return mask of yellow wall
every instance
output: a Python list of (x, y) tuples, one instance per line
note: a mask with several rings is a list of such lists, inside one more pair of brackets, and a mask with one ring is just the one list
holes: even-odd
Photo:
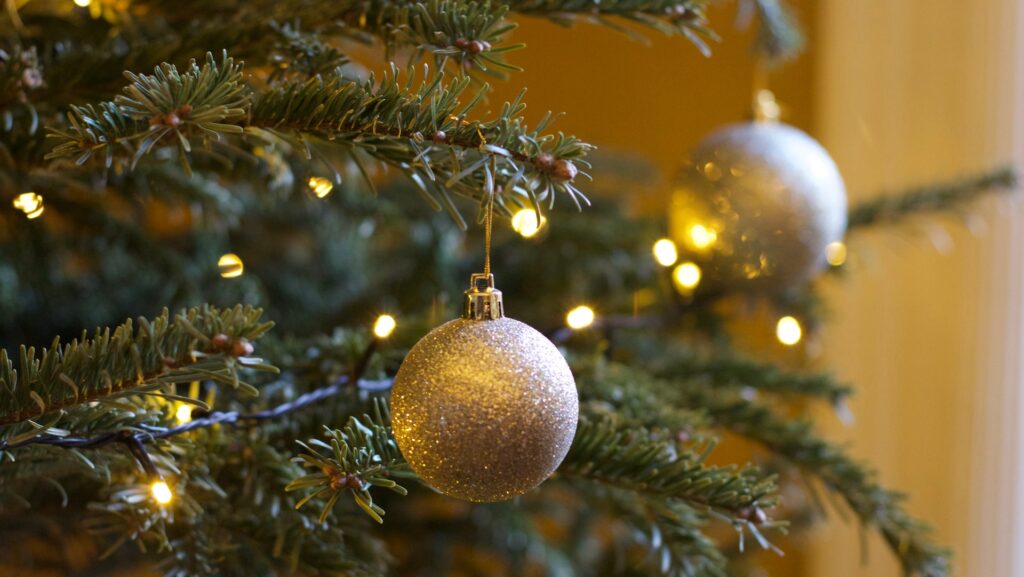
[[(526, 49), (509, 55), (512, 62), (527, 69), (496, 85), (490, 104), (496, 107), (527, 85), (528, 118), (534, 120), (549, 110), (567, 113), (554, 128), (576, 135), (600, 147), (595, 159), (607, 163), (607, 167), (595, 166), (596, 183), (590, 188), (583, 184), (583, 190), (629, 196), (629, 206), (650, 213), (663, 213), (668, 204), (669, 179), (684, 161), (686, 153), (710, 130), (749, 117), (755, 66), (752, 50), (753, 30), (739, 31), (734, 27), (735, 3), (726, 3), (711, 10), (712, 27), (722, 36), (722, 42), (712, 45), (714, 53), (707, 59), (686, 39), (645, 32), (651, 42), (642, 44), (608, 28), (581, 24), (569, 33), (559, 26), (543, 20), (522, 18), (511, 40), (528, 44)], [(810, 50), (799, 59), (771, 73), (771, 86), (783, 108), (783, 119), (813, 133), (814, 10), (810, 1), (792, 2), (806, 27)], [(772, 575), (794, 577), (805, 563), (802, 540), (789, 541), (779, 538), (778, 543), (788, 551), (785, 559), (762, 553), (760, 562), (769, 567)], [(642, 177), (623, 183), (618, 156), (646, 159), (650, 171)], [(750, 446), (734, 443), (721, 449), (719, 456), (741, 461), (749, 457)]]
[[(519, 18), (520, 28), (513, 33), (512, 40), (527, 43), (527, 49), (509, 55), (509, 59), (527, 70), (497, 84), (492, 102), (495, 107), (527, 86), (528, 118), (535, 119), (548, 110), (567, 113), (554, 128), (577, 135), (599, 147), (602, 152), (638, 154), (652, 162), (662, 185), (681, 164), (686, 152), (703, 135), (724, 124), (742, 119), (749, 112), (754, 64), (751, 51), (752, 31), (736, 32), (734, 25), (734, 2), (711, 9), (712, 26), (724, 38), (721, 43), (713, 44), (714, 56), (705, 59), (686, 39), (646, 31), (650, 44), (634, 41), (622, 34), (600, 26), (579, 25), (569, 33), (556, 24), (532, 18)], [(810, 89), (813, 61), (810, 54), (777, 72), (771, 85), (788, 109), (787, 121), (807, 129), (813, 114)], [(643, 194), (643, 204), (661, 207), (666, 186), (642, 186), (643, 190), (621, 191), (625, 194)], [(795, 3), (801, 14), (807, 16), (809, 1)]]
[[(1004, 205), (980, 211), (989, 222), (990, 235), (980, 239), (946, 222), (953, 244), (949, 256), (936, 251), (925, 228), (912, 224), (862, 238), (851, 247), (855, 266), (851, 278), (828, 287), (835, 316), (826, 334), (827, 364), (858, 387), (856, 427), (843, 428), (827, 415), (823, 422), (835, 438), (853, 442), (853, 455), (877, 464), (883, 484), (910, 492), (909, 509), (937, 525), (937, 537), (957, 550), (956, 576), (1012, 577), (1024, 574), (1024, 506), (1014, 472), (1021, 460), (1022, 363), (1020, 359), (1021, 209)], [(941, 1), (889, 0), (795, 2), (809, 31), (809, 53), (774, 76), (772, 87), (788, 110), (785, 120), (804, 128), (829, 147), (846, 176), (854, 200), (880, 188), (898, 188), (985, 167), (1020, 156), (1024, 129), (1010, 130), (1022, 117), (1024, 65), (1024, 9), (1018, 0)], [(666, 205), (667, 179), (699, 137), (716, 127), (742, 118), (748, 109), (753, 71), (749, 35), (731, 30), (732, 2), (711, 11), (712, 23), (724, 38), (711, 59), (705, 59), (684, 40), (655, 37), (647, 47), (608, 30), (584, 25), (569, 35), (547, 22), (524, 19), (514, 38), (530, 46), (511, 59), (528, 69), (497, 89), (496, 102), (511, 96), (526, 84), (532, 119), (550, 108), (569, 113), (556, 127), (583, 137), (606, 151), (638, 154), (651, 160), (655, 175), (616, 193), (631, 195), (642, 210), (657, 211)], [(900, 571), (881, 540), (872, 537), (868, 564), (862, 564), (858, 529), (834, 517), (809, 540), (790, 543), (786, 565), (772, 568), (773, 575), (896, 577)], [(947, 238), (931, 222), (933, 239)]]

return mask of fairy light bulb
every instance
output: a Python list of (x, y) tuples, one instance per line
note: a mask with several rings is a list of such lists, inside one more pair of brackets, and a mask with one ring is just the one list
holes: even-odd
[(664, 267), (670, 267), (676, 263), (678, 259), (678, 251), (675, 244), (671, 239), (663, 238), (655, 242), (652, 248), (653, 255), (657, 263)]
[(34, 192), (27, 192), (19, 194), (13, 201), (12, 205), (17, 209), (22, 211), (28, 219), (34, 219), (42, 215), (44, 211), (43, 200), (42, 196)]
[(688, 232), (690, 243), (695, 249), (705, 249), (713, 245), (717, 239), (717, 232), (714, 230), (701, 224), (694, 224), (689, 228)]
[(679, 289), (685, 291), (690, 291), (698, 286), (702, 277), (702, 272), (699, 266), (692, 262), (684, 262), (675, 268), (673, 272), (673, 280)]
[(168, 505), (173, 499), (173, 494), (170, 488), (166, 482), (162, 480), (157, 480), (150, 485), (151, 491), (154, 500), (160, 505)]
[(801, 341), (803, 332), (802, 328), (798, 320), (791, 316), (784, 316), (778, 320), (776, 327), (776, 336), (779, 342), (787, 346), (793, 346)]
[(387, 338), (392, 334), (398, 324), (392, 315), (384, 314), (377, 318), (373, 328), (374, 335), (378, 338), (383, 339)]
[(332, 192), (334, 185), (329, 179), (323, 177), (315, 176), (308, 179), (308, 185), (314, 195), (321, 199), (326, 197)]
[(516, 212), (511, 219), (511, 223), (513, 230), (525, 238), (530, 238), (536, 235), (543, 227), (547, 220), (542, 215), (538, 217), (538, 213), (533, 208), (523, 208)]
[(87, 7), (91, 5), (92, 1), (93, 0), (73, 0), (75, 5), (76, 5), (80, 7)]
[(187, 404), (182, 404), (177, 407), (175, 414), (176, 419), (179, 424), (186, 424), (192, 420), (192, 406)]
[(223, 278), (235, 278), (241, 276), (244, 271), (244, 266), (243, 262), (239, 256), (233, 253), (226, 253), (219, 258), (218, 263), (220, 274)]
[(595, 311), (590, 307), (586, 305), (580, 305), (570, 310), (566, 315), (566, 323), (568, 327), (574, 330), (581, 330), (590, 326), (594, 323), (596, 316)]
[(846, 261), (848, 252), (845, 244), (841, 241), (836, 241), (826, 245), (826, 260), (831, 266), (838, 267), (843, 265)]

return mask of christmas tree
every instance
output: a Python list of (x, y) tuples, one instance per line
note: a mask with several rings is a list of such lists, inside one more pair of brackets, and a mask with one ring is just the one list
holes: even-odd
[[(891, 194), (848, 208), (828, 153), (807, 136), (774, 121), (779, 107), (765, 89), (755, 95), (756, 120), (713, 135), (693, 155), (678, 179), (669, 220), (633, 210), (621, 185), (643, 171), (558, 130), (555, 114), (527, 124), (523, 93), (508, 103), (495, 102), (487, 82), (504, 83), (519, 71), (510, 34), (518, 18), (539, 16), (567, 25), (599, 24), (636, 34), (669, 34), (714, 58), (717, 28), (706, 0), (343, 1), (23, 0), (8, 3), (0, 62), (3, 102), (0, 292), (0, 536), (3, 575), (688, 575), (747, 574), (790, 546), (787, 536), (826, 516), (847, 516), (884, 539), (908, 576), (947, 576), (951, 554), (869, 467), (817, 433), (807, 415), (819, 404), (842, 411), (852, 389), (829, 375), (755, 358), (735, 341), (736, 322), (770, 323), (782, 345), (801, 347), (822, 319), (817, 279), (846, 272), (844, 235), (930, 211), (958, 211), (985, 193), (1012, 188), (1015, 176), (1007, 168)], [(768, 69), (797, 55), (803, 43), (791, 14), (775, 0), (746, 0), (739, 9), (758, 23), (755, 57)]]

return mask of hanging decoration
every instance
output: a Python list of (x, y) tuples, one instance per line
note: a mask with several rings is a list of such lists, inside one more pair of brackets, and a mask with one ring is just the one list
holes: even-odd
[(410, 351), (396, 375), (391, 396), (392, 426), (401, 452), (416, 473), (431, 486), (449, 496), (476, 502), (508, 500), (539, 485), (557, 468), (569, 450), (577, 426), (579, 406), (574, 377), (559, 350), (545, 336), (528, 325), (504, 316), (501, 290), (496, 290), (490, 268), (490, 235), (493, 212), (493, 195), (485, 215), (485, 273), (472, 275), (461, 318), (449, 322), (428, 333)]
[(773, 119), (778, 111), (773, 98), (760, 104), (771, 108), (770, 113), (757, 120), (723, 127), (704, 138), (692, 153), (673, 190), (669, 227), (682, 258), (695, 262), (703, 273), (699, 290), (720, 292), (741, 291), (779, 291), (808, 281), (826, 267), (829, 244), (841, 241), (845, 232), (847, 208), (844, 182), (832, 158), (819, 143), (802, 131)]

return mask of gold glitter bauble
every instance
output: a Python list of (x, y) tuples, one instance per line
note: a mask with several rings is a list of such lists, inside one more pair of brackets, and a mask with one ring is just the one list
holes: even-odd
[(689, 166), (684, 170), (673, 193), (670, 220), (671, 235), (680, 247), (680, 260), (694, 261), (703, 274), (697, 291), (778, 290), (797, 285), (810, 279), (827, 265), (826, 254), (828, 244), (842, 239), (846, 225), (846, 195), (842, 177), (827, 151), (811, 137), (796, 128), (776, 122), (748, 122), (725, 127), (707, 136), (691, 154)]
[(562, 462), (573, 440), (578, 420), (578, 398), (573, 375), (558, 349), (545, 336), (524, 323), (500, 316), (500, 299), (496, 318), (484, 320), (456, 319), (434, 329), (412, 348), (396, 376), (391, 396), (393, 431), (404, 458), (425, 482), (448, 496), (479, 502), (507, 500), (542, 483)]

